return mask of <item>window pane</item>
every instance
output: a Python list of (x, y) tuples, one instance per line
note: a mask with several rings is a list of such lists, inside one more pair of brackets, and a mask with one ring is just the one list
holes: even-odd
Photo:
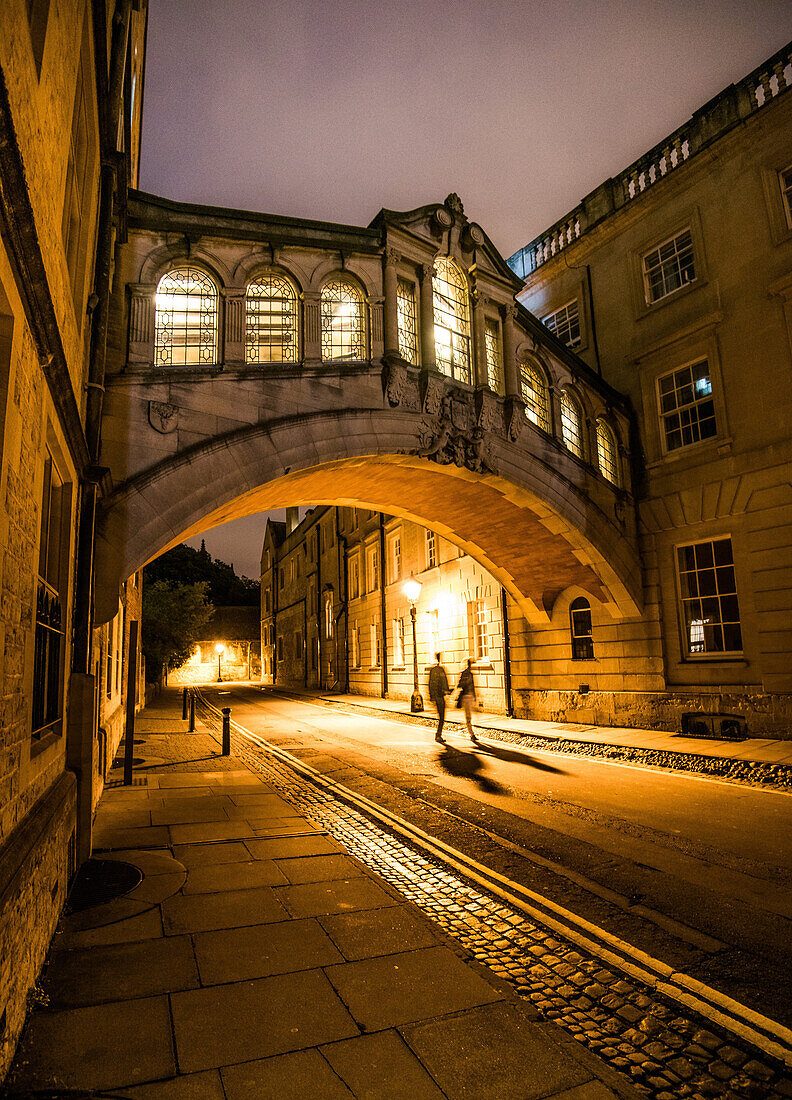
[(520, 370), (522, 395), (525, 406), (526, 418), (544, 431), (549, 432), (550, 428), (548, 395), (545, 383), (538, 370), (529, 364), (521, 364)]
[(694, 281), (696, 277), (691, 232), (687, 229), (645, 255), (643, 261), (648, 303), (653, 303)]
[[(736, 591), (730, 539), (720, 539), (677, 548), (677, 558), (681, 604), (681, 619), (685, 626), (685, 639), (688, 654), (704, 654), (712, 652), (740, 652), (742, 646), (738, 597)], [(700, 599), (691, 598), (697, 590), (702, 594)]]
[(505, 394), (499, 325), (495, 320), (487, 319), (485, 323), (485, 343), (488, 383), (489, 388), (501, 396)]
[(467, 282), (463, 274), (451, 260), (440, 256), (435, 261), (435, 274), (433, 280), (433, 304), (436, 366), (438, 370), (450, 377), (466, 383), (471, 383), (470, 348), (470, 331)]
[(660, 409), (665, 435), (666, 448), (669, 452), (680, 446), (693, 444), (716, 435), (717, 429), (708, 362), (704, 359), (691, 367), (684, 367), (658, 380)]
[(574, 401), (567, 393), (563, 393), (560, 402), (562, 437), (564, 445), (574, 454), (582, 458), (581, 414), (578, 407)]
[(613, 435), (608, 425), (601, 420), (597, 422), (597, 449), (598, 465), (603, 476), (613, 484), (618, 486), (619, 482), (616, 449)]
[(356, 360), (365, 358), (365, 333), (362, 297), (355, 287), (339, 280), (335, 280), (322, 286), (321, 299), (322, 358), (325, 361)]
[(216, 363), (217, 341), (217, 290), (211, 279), (201, 271), (188, 267), (172, 270), (161, 279), (156, 292), (155, 313), (155, 363), (162, 366), (207, 365)]
[(400, 277), (397, 282), (397, 307), (399, 350), (400, 355), (413, 365), (418, 365), (418, 352), (415, 289), (413, 284)]
[(581, 334), (579, 318), (579, 311), (577, 298), (552, 313), (542, 318), (544, 324), (564, 343), (571, 348), (579, 347), (581, 341)]
[(247, 363), (282, 362), (297, 362), (297, 299), (295, 289), (288, 280), (281, 276), (262, 276), (248, 286), (245, 302), (245, 351)]

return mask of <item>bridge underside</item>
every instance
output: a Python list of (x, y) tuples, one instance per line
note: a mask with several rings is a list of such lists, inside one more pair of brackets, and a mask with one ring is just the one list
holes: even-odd
[[(220, 523), (259, 512), (297, 505), (339, 504), (367, 508), (407, 518), (435, 530), (480, 562), (510, 592), (531, 624), (546, 623), (559, 594), (575, 585), (606, 606), (615, 619), (640, 615), (640, 576), (629, 541), (578, 491), (534, 459), (529, 478), (513, 467), (506, 476), (435, 463), (412, 452), (365, 453), (373, 441), (348, 432), (336, 421), (332, 431), (344, 444), (317, 448), (316, 420), (304, 419), (296, 441), (293, 424), (288, 431), (288, 448), (276, 428), (210, 444), (122, 487), (111, 497), (98, 531), (97, 622), (107, 621), (116, 611), (118, 583), (170, 546)], [(507, 446), (502, 456), (492, 456), (495, 469), (508, 466)], [(320, 459), (321, 452), (346, 450), (346, 457)], [(375, 440), (377, 450), (394, 443), (392, 438)], [(540, 498), (531, 480), (544, 489)], [(358, 445), (364, 454), (348, 455)]]

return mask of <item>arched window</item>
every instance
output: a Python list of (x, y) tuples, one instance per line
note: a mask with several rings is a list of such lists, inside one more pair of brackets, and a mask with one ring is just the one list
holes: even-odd
[(245, 354), (247, 363), (292, 363), (298, 360), (297, 297), (294, 286), (282, 275), (273, 274), (261, 276), (248, 285), (245, 301)]
[(334, 279), (324, 285), (321, 292), (322, 359), (326, 361), (357, 360), (365, 358), (365, 331), (362, 295), (355, 286), (339, 279)]
[(560, 403), (560, 409), (562, 440), (565, 447), (580, 458), (583, 457), (582, 418), (580, 409), (576, 401), (568, 392), (564, 391), (561, 396)]
[(589, 602), (584, 598), (578, 597), (570, 604), (570, 623), (572, 654), (572, 660), (592, 660), (594, 656), (591, 609)]
[(218, 299), (217, 286), (203, 271), (190, 266), (183, 266), (172, 270), (161, 278), (156, 291), (155, 310), (155, 365), (167, 366), (210, 365), (217, 361)]
[(538, 370), (529, 363), (522, 363), (520, 367), (520, 380), (522, 397), (525, 404), (525, 414), (528, 420), (546, 432), (550, 432), (550, 422), (548, 392), (544, 379)]
[(599, 470), (606, 479), (618, 487), (620, 483), (618, 468), (617, 450), (613, 433), (608, 424), (600, 418), (596, 424), (597, 458)]
[(467, 383), (471, 382), (470, 330), (468, 294), (468, 286), (465, 277), (453, 261), (444, 257), (438, 257), (435, 261), (435, 273), (433, 279), (433, 300), (435, 355), (437, 369), (449, 377)]

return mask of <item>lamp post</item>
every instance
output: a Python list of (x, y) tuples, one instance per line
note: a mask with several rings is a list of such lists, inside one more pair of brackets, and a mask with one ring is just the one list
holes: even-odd
[(414, 689), (411, 698), (411, 713), (418, 713), (424, 711), (424, 705), (418, 684), (418, 665), (416, 631), (416, 603), (420, 595), (421, 584), (412, 576), (403, 584), (403, 591), (410, 603), (410, 611), (412, 627), (413, 656)]
[(221, 659), (225, 648), (222, 643), (216, 643), (215, 649), (217, 653), (218, 661), (218, 667), (217, 682), (221, 682)]

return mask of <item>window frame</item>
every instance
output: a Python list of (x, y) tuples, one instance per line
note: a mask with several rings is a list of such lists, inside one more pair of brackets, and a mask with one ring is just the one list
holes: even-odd
[[(199, 265), (188, 262), (173, 264), (158, 278), (154, 293), (154, 330), (153, 367), (166, 370), (217, 368), (220, 362), (221, 302), (220, 284), (214, 275)], [(166, 345), (160, 343), (158, 317), (162, 313), (178, 311), (164, 309), (158, 303), (159, 296), (169, 292), (160, 290), (162, 283), (177, 272), (192, 272), (203, 277), (214, 290), (214, 295), (204, 294), (194, 296), (214, 300), (214, 310), (205, 309), (202, 305), (198, 310), (183, 309), (177, 312), (186, 316), (192, 313), (213, 315), (212, 338), (211, 347), (207, 342), (206, 347), (211, 354), (211, 358), (203, 357), (202, 345), (199, 339), (198, 346), (199, 359), (195, 362), (173, 362), (173, 338), (168, 345), (170, 358), (167, 362), (162, 354)], [(186, 322), (178, 327), (184, 330), (185, 336), (190, 332), (191, 326)], [(190, 345), (186, 338), (183, 346), (185, 361)], [(200, 319), (196, 327), (199, 331), (204, 326)], [(190, 297), (189, 289), (186, 296)], [(176, 293), (175, 287), (172, 293)]]
[[(590, 601), (581, 595), (570, 601), (569, 610), (569, 617), (571, 652), (573, 661), (590, 661), (596, 659), (595, 654), (593, 636), (593, 615)], [(588, 630), (578, 631), (576, 616), (588, 616)]]
[[(697, 266), (697, 251), (692, 225), (686, 225), (642, 252), (641, 259), (641, 269), (643, 281), (645, 305), (650, 309), (696, 284), (699, 278)], [(686, 234), (690, 241), (686, 247), (690, 253), (690, 261), (693, 272), (692, 278), (682, 280), (683, 267), (679, 262), (680, 285), (653, 297), (651, 291), (650, 271), (647, 266), (647, 260), (652, 254), (658, 253), (658, 263), (653, 270), (662, 271), (663, 285), (665, 285), (666, 279), (664, 264), (672, 260), (678, 260), (683, 251), (675, 248), (674, 255), (663, 260), (659, 256), (661, 249), (676, 242)]]
[[(614, 430), (606, 417), (597, 417), (595, 424), (595, 433), (597, 468), (602, 477), (616, 489), (622, 488), (622, 481), (618, 440)], [(611, 453), (610, 462), (603, 460), (601, 441), (606, 440)], [(612, 477), (605, 468), (609, 463), (612, 467)]]
[[(442, 374), (456, 382), (472, 386), (474, 377), (470, 299), (470, 289), (466, 274), (451, 256), (437, 256), (434, 261), (434, 273), (432, 277), (432, 318), (435, 352), (435, 368)], [(448, 370), (444, 369), (438, 354), (438, 330), (448, 333), (449, 357), (447, 361)], [(454, 281), (439, 272), (439, 268), (457, 274), (459, 281)], [(455, 323), (453, 327), (443, 321), (444, 317), (453, 319)], [(448, 293), (443, 293), (440, 288), (441, 284), (448, 288)], [(459, 292), (455, 299), (453, 289)], [(461, 353), (461, 361), (456, 360)]]
[[(673, 545), (676, 609), (681, 660), (683, 664), (708, 662), (713, 663), (744, 660), (745, 650), (744, 625), (741, 617), (739, 587), (732, 534), (719, 534), (706, 538), (690, 539)], [(724, 625), (737, 626), (740, 634), (741, 648), (692, 652), (690, 648), (691, 640), (688, 635), (685, 601), (711, 599), (717, 599), (720, 609), (722, 596), (735, 598), (737, 608), (738, 620), (725, 623), (722, 616), (715, 625), (723, 631)], [(710, 544), (713, 548), (713, 563), (712, 570), (715, 574), (715, 593), (705, 596), (683, 597), (683, 574), (694, 572), (697, 578), (696, 585), (700, 591), (699, 574), (705, 569), (684, 570), (680, 568), (680, 551)], [(734, 591), (718, 591), (718, 575), (716, 571), (720, 568), (732, 570), (734, 577)], [(730, 542), (731, 562), (719, 565), (715, 564), (714, 545), (726, 541)], [(703, 639), (703, 628), (708, 619), (689, 621), (701, 621)]]
[[(320, 289), (320, 354), (322, 363), (345, 363), (366, 361), (367, 356), (367, 324), (366, 295), (358, 283), (344, 275), (336, 274), (324, 280)], [(347, 354), (325, 354), (328, 350), (332, 353), (334, 345), (331, 333), (327, 340), (326, 335), (333, 327), (333, 316), (331, 310), (332, 304), (343, 304), (341, 297), (336, 299), (328, 297), (328, 290), (333, 287), (344, 288), (357, 303), (359, 312), (358, 323), (354, 330), (347, 329), (343, 323), (340, 327), (341, 337), (339, 347), (344, 348), (344, 336), (350, 331), (357, 332), (356, 338), (350, 341), (351, 351)]]
[(388, 553), (388, 583), (392, 585), (398, 583), (402, 578), (402, 574), (401, 529), (389, 534), (387, 543)]
[[(792, 163), (785, 168), (778, 171), (778, 182), (781, 194), (781, 198), (788, 228), (792, 230)], [(789, 181), (784, 183), (787, 176)]]
[(397, 328), (399, 355), (407, 362), (414, 366), (420, 366), (420, 334), (418, 322), (418, 291), (416, 282), (398, 273), (397, 278), (396, 298), (397, 316)]
[(396, 615), (392, 620), (393, 642), (393, 657), (392, 668), (395, 670), (403, 670), (406, 666), (406, 657), (405, 622), (404, 617)]
[[(559, 397), (559, 426), (560, 442), (566, 451), (581, 461), (586, 462), (585, 414), (583, 406), (576, 393), (568, 387), (564, 387), (561, 391)], [(577, 434), (579, 446), (579, 450), (569, 444), (565, 429), (564, 410), (565, 404), (570, 406), (576, 411), (578, 418), (578, 430)]]
[(428, 528), (425, 528), (425, 569), (435, 568), (438, 564), (438, 554), (437, 537), (436, 532)]
[(489, 623), (487, 619), (487, 610), (485, 601), (481, 598), (467, 600), (467, 622), (470, 652), (476, 664), (491, 664)]
[[(719, 424), (719, 409), (715, 394), (712, 366), (707, 355), (700, 355), (669, 370), (658, 372), (655, 378), (655, 398), (661, 447), (664, 455), (675, 455), (711, 443), (719, 438), (721, 434)], [(709, 392), (699, 399), (675, 407), (667, 412), (663, 411), (663, 396), (661, 385), (663, 381), (670, 378), (674, 379), (686, 370), (691, 372), (691, 386), (694, 380), (692, 374), (693, 369), (702, 363), (707, 364), (707, 377), (710, 387)], [(711, 418), (714, 422), (714, 430), (712, 434), (693, 440), (688, 443), (682, 442), (677, 446), (669, 447), (666, 419), (674, 414), (693, 409), (697, 410), (706, 403), (712, 404), (712, 414)], [(696, 427), (700, 428), (702, 421), (696, 418)], [(675, 394), (678, 389), (675, 382), (674, 389)]]
[[(526, 419), (535, 427), (549, 435), (552, 435), (552, 417), (550, 399), (550, 389), (545, 374), (535, 363), (528, 360), (524, 360), (519, 363), (520, 393), (525, 410)], [(540, 423), (540, 417), (535, 407), (537, 403), (526, 398), (526, 387), (524, 383), (524, 374), (534, 374), (539, 382), (540, 392), (544, 399), (543, 409), (544, 417)], [(536, 420), (532, 417), (531, 412), (536, 416)]]
[[(542, 324), (565, 346), (571, 350), (577, 351), (583, 347), (583, 327), (579, 299), (576, 294), (574, 297), (541, 317)], [(568, 341), (559, 332), (563, 324), (568, 325), (571, 333), (573, 327), (569, 312), (570, 306), (574, 306), (574, 323), (577, 328), (577, 339), (573, 342)], [(554, 326), (549, 323), (553, 318), (557, 318), (562, 314), (566, 314), (561, 325), (557, 321)]]
[(484, 340), (486, 375), (488, 388), (499, 396), (505, 397), (505, 379), (502, 324), (500, 317), (484, 316)]
[[(300, 361), (300, 292), (293, 280), (283, 272), (265, 270), (250, 279), (245, 287), (244, 306), (244, 357), (246, 366), (273, 366), (294, 365)], [(250, 338), (251, 322), (251, 314), (256, 317), (261, 313), (249, 308), (249, 302), (284, 301), (288, 300), (274, 295), (251, 295), (251, 287), (264, 284), (267, 280), (282, 282), (291, 292), (292, 305), (290, 331), (293, 355), (288, 358), (285, 354), (280, 358), (260, 358), (261, 343), (260, 336), (255, 346), (259, 349), (259, 357), (251, 358), (249, 353), (253, 344)], [(281, 347), (285, 348), (285, 341), (281, 340)]]

